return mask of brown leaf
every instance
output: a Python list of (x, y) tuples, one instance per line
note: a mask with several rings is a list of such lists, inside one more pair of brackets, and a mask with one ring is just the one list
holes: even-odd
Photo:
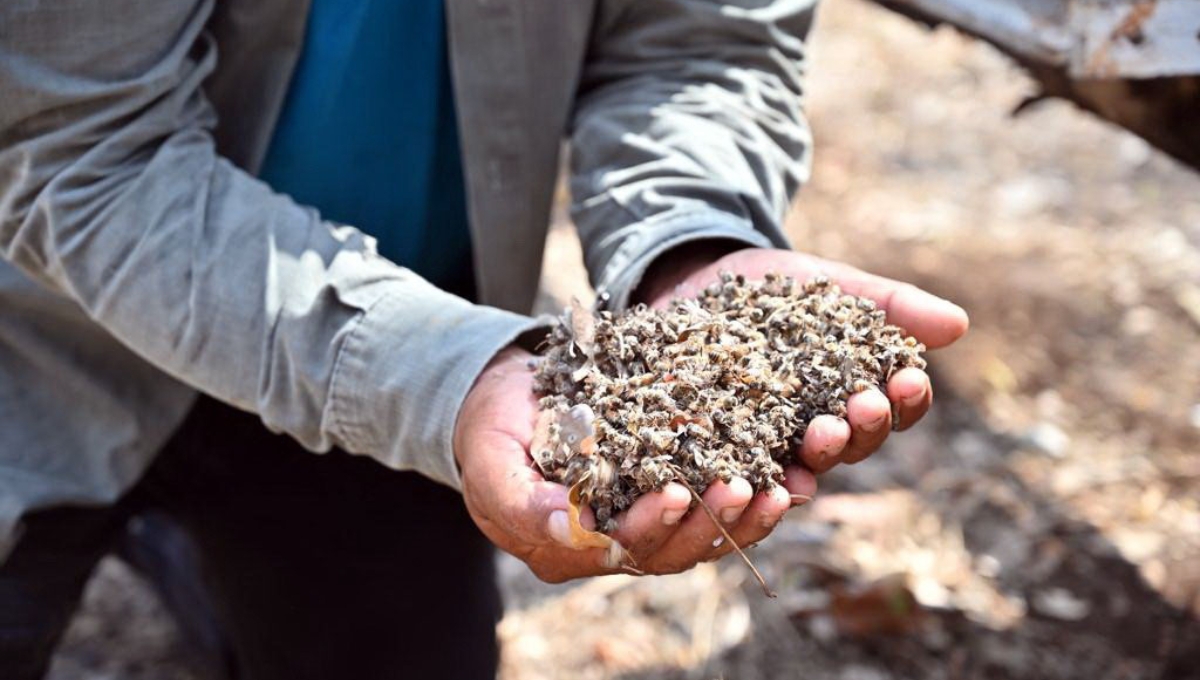
[(580, 519), (582, 502), (581, 498), (582, 492), (582, 487), (586, 480), (582, 480), (570, 488), (569, 499), (570, 504), (568, 510), (570, 536), (573, 548), (610, 548), (616, 541), (607, 535), (585, 529), (581, 524)]
[(573, 341), (590, 360), (594, 355), (595, 335), (595, 317), (592, 311), (584, 306), (577, 298), (571, 297), (570, 318)]
[(591, 548), (607, 549), (606, 564), (611, 567), (620, 567), (624, 572), (638, 574), (642, 573), (635, 568), (636, 563), (619, 542), (607, 535), (585, 529), (580, 522), (582, 486), (587, 480), (585, 479), (575, 484), (569, 491), (569, 503), (568, 512), (570, 535), (572, 546), (578, 549)]
[(833, 591), (829, 609), (840, 633), (852, 637), (867, 637), (910, 633), (918, 629), (924, 620), (924, 612), (909, 589), (905, 575), (895, 574), (858, 588), (838, 588)]

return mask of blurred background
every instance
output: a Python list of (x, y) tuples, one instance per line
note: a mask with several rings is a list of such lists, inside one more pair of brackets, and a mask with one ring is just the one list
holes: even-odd
[[(780, 597), (767, 601), (737, 560), (706, 564), (684, 575), (646, 579), (615, 577), (561, 586), (541, 585), (514, 559), (500, 561), (509, 607), (500, 629), (504, 647), (502, 680), (695, 678), (883, 680), (901, 678), (1200, 678), (1200, 251), (1200, 176), (1126, 132), (1058, 99), (1012, 111), (1038, 91), (1028, 74), (992, 47), (947, 28), (928, 29), (863, 0), (828, 0), (822, 9), (812, 43), (808, 112), (816, 137), (815, 169), (787, 226), (797, 248), (921, 285), (964, 306), (972, 316), (972, 331), (957, 347), (930, 355), (936, 398), (933, 412), (916, 429), (894, 437), (871, 461), (827, 475), (815, 502), (797, 511), (751, 555)], [(109, 558), (97, 573), (50, 675), (55, 680), (207, 678), (151, 592), (122, 563)], [(589, 299), (578, 246), (560, 204), (548, 247), (541, 306), (554, 311), (573, 295)]]

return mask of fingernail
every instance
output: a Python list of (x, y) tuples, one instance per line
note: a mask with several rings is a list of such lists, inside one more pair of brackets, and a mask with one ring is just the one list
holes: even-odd
[(566, 510), (555, 510), (549, 515), (548, 522), (548, 532), (551, 538), (556, 542), (567, 547), (572, 547), (572, 542), (570, 532), (568, 516)]
[(712, 542), (712, 548), (719, 548), (724, 542), (724, 536), (718, 537)]
[(737, 521), (743, 513), (744, 508), (736, 506), (724, 508), (720, 512), (720, 517), (723, 523), (727, 524), (731, 524)]
[(914, 394), (902, 398), (901, 400), (904, 405), (908, 407), (914, 407), (920, 404), (924, 400), (926, 393), (926, 389), (923, 387)]
[(812, 500), (812, 496), (801, 494), (789, 494), (792, 506), (797, 506), (802, 505)]
[(687, 508), (673, 508), (662, 511), (661, 520), (664, 525), (671, 526), (679, 523), (684, 515), (686, 514)]
[[(773, 500), (782, 504), (786, 498), (789, 507), (794, 504), (789, 493), (786, 488), (776, 483), (769, 492)], [(761, 514), (759, 518), (761, 526), (768, 529), (772, 529), (782, 520), (786, 512), (786, 508), (777, 514)]]

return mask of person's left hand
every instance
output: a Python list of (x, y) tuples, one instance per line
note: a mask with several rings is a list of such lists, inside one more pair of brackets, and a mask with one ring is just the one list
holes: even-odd
[[(822, 274), (840, 286), (844, 292), (872, 299), (886, 314), (889, 323), (899, 326), (931, 350), (946, 346), (960, 338), (968, 329), (968, 318), (963, 308), (908, 284), (869, 274), (851, 266), (792, 251), (772, 249), (750, 248), (730, 251), (727, 242), (700, 242), (674, 251), (656, 261), (636, 290), (634, 301), (664, 308), (674, 298), (694, 297), (726, 271), (759, 281), (768, 271), (791, 277), (801, 283)], [(927, 412), (932, 402), (932, 387), (925, 371), (907, 367), (895, 373), (886, 384), (886, 392), (873, 388), (854, 395), (848, 400), (846, 420), (829, 414), (812, 419), (804, 434), (799, 460), (813, 473), (823, 473), (840, 463), (856, 463), (866, 459), (881, 446), (892, 429), (908, 429)]]

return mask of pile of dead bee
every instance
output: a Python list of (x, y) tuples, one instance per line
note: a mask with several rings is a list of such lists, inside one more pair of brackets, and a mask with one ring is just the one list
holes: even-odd
[(593, 312), (575, 302), (548, 336), (534, 382), (543, 410), (532, 456), (546, 478), (579, 489), (580, 500), (593, 508), (600, 532), (615, 529), (613, 517), (640, 496), (679, 478), (701, 493), (712, 481), (743, 477), (758, 491), (782, 480), (783, 467), (792, 462), (808, 422), (820, 414), (845, 415), (847, 399), (859, 390), (883, 386), (894, 372), (905, 367), (924, 368), (923, 346), (887, 322), (871, 300), (844, 294), (829, 280), (820, 277), (800, 286), (791, 278), (768, 274), (762, 282), (747, 282), (743, 277), (725, 274), (695, 299), (675, 300), (667, 311), (638, 306), (623, 312)]

